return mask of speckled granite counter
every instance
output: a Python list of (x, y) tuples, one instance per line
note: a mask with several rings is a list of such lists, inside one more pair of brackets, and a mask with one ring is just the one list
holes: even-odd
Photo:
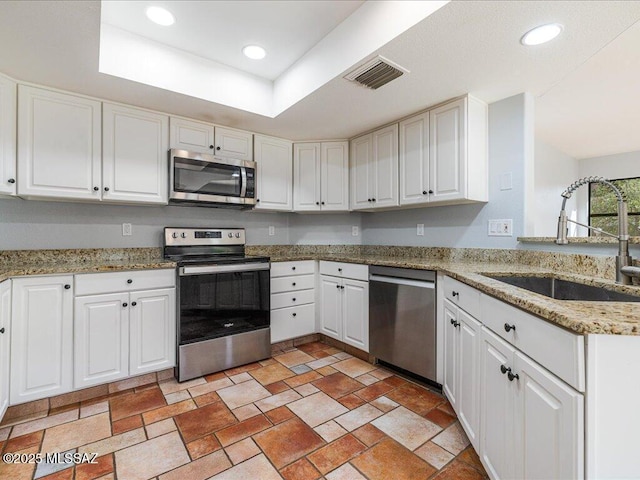
[[(247, 255), (268, 255), (273, 262), (311, 259), (408, 268), (437, 270), (495, 297), (565, 328), (581, 334), (601, 334), (640, 335), (640, 303), (563, 301), (553, 299), (486, 277), (481, 273), (504, 274), (530, 274), (540, 276), (558, 276), (565, 279), (640, 295), (640, 286), (623, 287), (614, 283), (615, 274), (613, 257), (579, 255), (521, 250), (458, 249), (442, 248), (362, 246), (251, 246), (247, 248)], [(161, 248), (136, 248), (126, 249), (40, 250), (8, 251), (0, 252), (0, 281), (16, 276), (117, 271), (124, 270), (175, 268), (176, 263), (163, 260)]]
[[(514, 250), (448, 249), (407, 249), (395, 247), (373, 247), (333, 249), (329, 248), (321, 249), (316, 253), (299, 249), (269, 247), (262, 250), (256, 248), (255, 253), (269, 254), (272, 261), (287, 261), (312, 259), (440, 271), (479, 290), (576, 333), (591, 334), (640, 335), (640, 303), (571, 301), (557, 300), (516, 287), (482, 275), (483, 273), (500, 274), (527, 274), (539, 276), (552, 276), (633, 294), (640, 295), (640, 286), (621, 286), (610, 280), (614, 275), (611, 258)], [(424, 254), (419, 256), (407, 256), (402, 253)], [(558, 272), (580, 272), (585, 274), (570, 273), (562, 274)]]
[(80, 249), (58, 250), (32, 250), (4, 251), (0, 252), (0, 282), (11, 277), (30, 275), (40, 275), (74, 273), (88, 273), (148, 269), (176, 268), (175, 262), (166, 261), (162, 257), (162, 248), (132, 248), (130, 249)]

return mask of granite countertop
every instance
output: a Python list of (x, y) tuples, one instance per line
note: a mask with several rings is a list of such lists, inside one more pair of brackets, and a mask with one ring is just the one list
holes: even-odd
[(272, 262), (316, 259), (322, 260), (417, 269), (437, 270), (477, 289), (573, 332), (581, 334), (599, 334), (640, 335), (640, 303), (626, 302), (594, 302), (557, 300), (516, 287), (483, 275), (483, 273), (511, 275), (516, 274), (525, 274), (547, 277), (551, 276), (628, 293), (640, 295), (640, 286), (620, 286), (609, 280), (574, 274), (559, 274), (556, 270), (527, 265), (520, 265), (511, 263), (450, 261), (417, 257), (337, 254), (303, 255), (281, 255), (271, 257)]

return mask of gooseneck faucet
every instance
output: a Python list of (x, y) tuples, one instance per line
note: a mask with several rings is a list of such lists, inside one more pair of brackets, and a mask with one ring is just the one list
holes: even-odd
[[(628, 215), (627, 210), (626, 196), (621, 190), (608, 180), (602, 177), (590, 176), (577, 180), (566, 189), (561, 195), (563, 198), (562, 206), (558, 220), (558, 225), (556, 243), (560, 245), (568, 243), (567, 234), (568, 229), (567, 224), (570, 222), (587, 228), (617, 239), (619, 244), (618, 251), (616, 258), (616, 282), (624, 285), (628, 285), (632, 284), (632, 277), (640, 277), (640, 268), (632, 267), (632, 259), (629, 253)], [(618, 235), (607, 232), (595, 227), (577, 222), (568, 218), (565, 211), (566, 203), (573, 193), (576, 190), (581, 186), (590, 183), (597, 183), (605, 185), (611, 189), (616, 196), (618, 205)]]

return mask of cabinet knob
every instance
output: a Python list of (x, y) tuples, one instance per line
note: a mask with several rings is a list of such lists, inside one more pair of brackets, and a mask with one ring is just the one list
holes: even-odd
[(127, 307), (128, 305), (126, 302), (122, 304), (123, 307)]
[(214, 145), (210, 145), (209, 147), (210, 149), (214, 149)]
[(459, 297), (459, 292), (453, 291), (452, 292), (452, 296), (455, 297)]
[(422, 194), (425, 195), (429, 192), (426, 191), (423, 191)]
[(342, 289), (346, 288), (344, 286), (340, 286), (341, 290)]
[(293, 318), (294, 317), (297, 315), (294, 311), (294, 313), (292, 313)]
[(502, 374), (506, 374), (507, 372), (511, 372), (511, 368), (505, 367), (507, 366), (503, 364), (500, 366), (500, 370)]
[(11, 178), (7, 180), (9, 182), (7, 183), (13, 184), (15, 183), (15, 179)]
[(516, 330), (516, 326), (515, 325), (511, 325), (507, 323), (504, 324), (504, 329), (506, 332), (510, 332), (512, 330)]
[(338, 268), (338, 272), (342, 272), (342, 268)]
[(429, 194), (433, 194), (434, 193), (433, 190), (429, 190), (428, 192)]
[(65, 284), (64, 287), (64, 289), (68, 289), (67, 290), (71, 288), (71, 285), (69, 284)]
[(256, 199), (256, 202), (259, 203), (260, 201), (260, 199)]
[(372, 202), (375, 202), (377, 200), (374, 198), (372, 198)]
[(292, 297), (292, 301), (295, 302), (296, 300), (295, 296), (293, 299)]
[(296, 286), (296, 282), (294, 282), (293, 281), (292, 286)]
[(320, 205), (320, 203), (319, 202), (315, 202), (316, 205)]
[(367, 201), (370, 202), (373, 200), (369, 198)]
[(321, 205), (325, 205), (325, 202), (323, 201), (322, 200)]
[(107, 192), (110, 190), (109, 187), (104, 187), (104, 191), (108, 191)]
[(340, 285), (336, 285), (336, 288), (339, 289), (340, 289)]
[(131, 279), (127, 279), (127, 284), (132, 284), (133, 280)]
[(454, 320), (452, 321), (452, 325), (456, 328), (460, 326), (460, 322), (458, 322)]
[(294, 270), (295, 272), (296, 268), (295, 266), (294, 266), (292, 266), (292, 270)]
[(136, 306), (137, 304), (136, 300), (135, 302), (134, 300), (132, 303), (131, 301), (131, 306)]
[(98, 191), (99, 189), (99, 187), (95, 186), (93, 188), (94, 191)]
[(0, 334), (4, 334), (5, 332), (5, 328), (3, 327), (1, 328), (0, 329)]
[(519, 375), (517, 374), (513, 374), (510, 370), (507, 375), (509, 379), (509, 381), (513, 381), (515, 379), (519, 379)]
[(217, 151), (221, 150), (221, 148), (222, 147), (218, 146), (216, 148)]

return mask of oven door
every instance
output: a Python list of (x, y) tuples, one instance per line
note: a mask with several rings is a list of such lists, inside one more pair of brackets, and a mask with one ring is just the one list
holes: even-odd
[(227, 203), (245, 205), (255, 205), (255, 163), (241, 160), (229, 159), (221, 159), (211, 155), (189, 152), (181, 150), (170, 150), (170, 200), (178, 202), (194, 202)]
[(250, 263), (237, 265), (187, 266), (179, 268), (179, 314), (178, 337), (179, 345), (185, 345), (230, 335), (262, 329), (270, 327), (270, 278), (269, 263)]

